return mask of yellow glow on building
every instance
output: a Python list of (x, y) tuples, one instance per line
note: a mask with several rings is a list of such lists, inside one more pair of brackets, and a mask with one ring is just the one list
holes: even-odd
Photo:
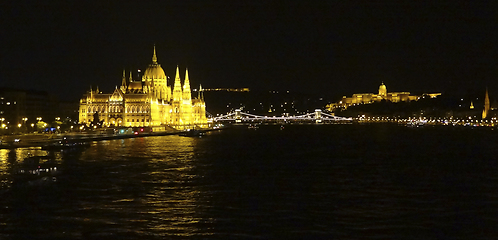
[(196, 127), (207, 127), (207, 119), (205, 113), (205, 103), (202, 97), (192, 99), (188, 74), (186, 70), (184, 84), (182, 87), (179, 70), (177, 66), (175, 80), (173, 88), (167, 84), (167, 78), (161, 66), (157, 61), (156, 51), (154, 46), (152, 62), (146, 70), (141, 80), (133, 80), (131, 72), (128, 81), (124, 71), (121, 86), (116, 88), (112, 94), (104, 94), (97, 90), (95, 91), (91, 89), (80, 101), (79, 118), (80, 123), (89, 124), (98, 120), (103, 122), (103, 126), (152, 127), (157, 130), (164, 130), (165, 125), (180, 129), (184, 129)]
[(344, 96), (339, 102), (329, 104), (325, 107), (331, 111), (332, 111), (336, 108), (346, 108), (350, 106), (354, 106), (360, 104), (369, 104), (374, 102), (378, 102), (384, 100), (392, 102), (397, 102), (416, 101), (425, 96), (429, 96), (430, 98), (434, 98), (442, 94), (440, 93), (433, 93), (420, 95), (410, 95), (410, 92), (387, 92), (387, 88), (383, 81), (379, 87), (378, 94), (372, 93), (361, 93), (353, 94), (352, 97), (348, 97)]

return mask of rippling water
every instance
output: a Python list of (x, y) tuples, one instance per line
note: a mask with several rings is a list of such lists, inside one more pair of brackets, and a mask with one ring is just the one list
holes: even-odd
[(0, 150), (0, 177), (2, 184), (0, 191), (0, 239), (95, 239), (276, 238), (379, 239), (493, 239), (498, 237), (498, 143), (497, 132), (490, 129), (431, 128), (413, 129), (392, 125), (293, 125), (280, 130), (280, 126), (263, 126), (257, 130), (238, 128), (210, 133), (202, 138), (171, 136), (141, 138), (95, 142), (85, 151), (53, 154), (53, 162), (59, 166), (56, 181), (12, 183), (12, 173), (27, 155), (48, 155), (45, 151), (34, 149)]

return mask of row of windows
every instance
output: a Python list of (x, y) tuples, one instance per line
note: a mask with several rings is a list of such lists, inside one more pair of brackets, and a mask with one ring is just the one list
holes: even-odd
[[(129, 113), (147, 113), (150, 111), (150, 107), (148, 106), (142, 107), (144, 106), (129, 106), (126, 109), (128, 114)], [(87, 110), (88, 113), (103, 112), (107, 112), (107, 106), (96, 106), (92, 107), (88, 107), (86, 110)], [(108, 112), (121, 112), (123, 111), (123, 107), (117, 106), (113, 106), (108, 108)], [(83, 113), (85, 111), (85, 109), (83, 109)]]
[[(128, 119), (128, 122), (135, 122), (135, 121), (136, 120), (136, 122), (140, 122), (144, 122), (144, 119), (133, 119)], [(145, 122), (148, 122), (150, 120), (146, 119), (145, 118)]]

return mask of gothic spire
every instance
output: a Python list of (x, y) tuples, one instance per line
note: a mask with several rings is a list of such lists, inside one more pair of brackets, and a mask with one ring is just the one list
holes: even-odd
[(188, 89), (190, 92), (190, 86), (188, 74), (188, 69), (186, 69), (185, 79), (183, 88), (184, 90), (184, 91)]
[(129, 79), (129, 83), (130, 82), (134, 81), (132, 79), (132, 71), (130, 71)]
[(173, 101), (178, 101), (182, 100), (182, 89), (180, 77), (179, 72), (179, 67), (177, 66), (175, 79), (173, 91)]
[(202, 85), (200, 84), (198, 95), (198, 99), (204, 100), (202, 99), (204, 99), (202, 91), (204, 91), (202, 89)]
[(157, 60), (156, 53), (155, 45), (154, 43), (154, 47), (152, 60), (153, 64), (157, 64)]
[(126, 86), (126, 82), (125, 69), (123, 69), (123, 75), (122, 82), (122, 86)]
[(183, 100), (191, 101), (191, 92), (189, 80), (188, 75), (188, 70), (187, 68), (186, 73), (183, 88)]
[(177, 64), (177, 66), (175, 78), (175, 85), (177, 81), (179, 82), (180, 81), (179, 68)]

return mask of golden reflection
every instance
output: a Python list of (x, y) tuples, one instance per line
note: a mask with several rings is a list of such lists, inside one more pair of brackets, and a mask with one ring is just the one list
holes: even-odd
[[(77, 161), (80, 170), (86, 174), (78, 176), (76, 180), (68, 175), (66, 179), (76, 186), (76, 191), (83, 189), (92, 197), (75, 203), (82, 212), (80, 218), (112, 223), (120, 223), (119, 219), (102, 216), (95, 217), (90, 215), (94, 209), (103, 209), (119, 214), (138, 213), (142, 216), (137, 224), (141, 225), (150, 234), (164, 236), (177, 236), (181, 238), (210, 234), (206, 225), (214, 223), (205, 211), (209, 206), (209, 195), (203, 188), (202, 180), (206, 174), (197, 156), (199, 142), (204, 139), (176, 136), (170, 136), (124, 139), (93, 142), (90, 147), (75, 158), (70, 158), (73, 163)], [(14, 150), (0, 150), (0, 174), (11, 171), (13, 165), (18, 163), (30, 154), (35, 155), (47, 155), (47, 152), (39, 149), (16, 149)], [(108, 180), (94, 186), (92, 181), (99, 181), (103, 179)], [(61, 154), (56, 152), (56, 159), (61, 158)]]
[(202, 193), (194, 188), (189, 189), (171, 189), (174, 191), (174, 195), (169, 195), (165, 190), (157, 189), (151, 193), (154, 196), (153, 200), (148, 201), (147, 204), (151, 206), (147, 213), (155, 215), (157, 220), (156, 224), (151, 225), (151, 230), (161, 232), (167, 232), (173, 235), (182, 236), (191, 236), (201, 231), (196, 225), (200, 223), (203, 219), (198, 213), (197, 205), (198, 206), (197, 200)]
[[(0, 176), (6, 175), (8, 171), (8, 160), (9, 152), (12, 150), (4, 149), (0, 149)], [(1, 177), (2, 179), (4, 178), (2, 177)]]
[(203, 215), (202, 206), (206, 201), (202, 200), (204, 197), (200, 189), (199, 185), (196, 181), (202, 177), (197, 169), (199, 164), (195, 157), (195, 149), (199, 139), (187, 137), (175, 136), (169, 136), (156, 139), (161, 139), (161, 144), (152, 148), (152, 154), (159, 157), (150, 160), (150, 164), (155, 165), (152, 169), (149, 180), (146, 184), (152, 184), (153, 188), (148, 192), (146, 204), (148, 207), (145, 213), (153, 216), (154, 223), (149, 226), (153, 232), (159, 232), (182, 237), (187, 237), (195, 235), (202, 231), (198, 226), (204, 222), (209, 222)]
[[(98, 162), (111, 161), (119, 161), (119, 166), (127, 166), (131, 164), (138, 167), (136, 172), (126, 172), (128, 167), (120, 168), (123, 173), (113, 168), (114, 173), (113, 177), (121, 174), (136, 174), (128, 179), (128, 186), (137, 184), (143, 187), (140, 199), (136, 197), (127, 195), (112, 201), (106, 208), (121, 211), (122, 204), (128, 204), (133, 205), (139, 203), (140, 207), (132, 211), (137, 211), (147, 219), (145, 228), (152, 234), (187, 237), (207, 232), (200, 227), (211, 222), (203, 211), (205, 205), (210, 202), (206, 198), (206, 193), (202, 193), (199, 182), (203, 177), (203, 173), (199, 169), (199, 163), (195, 153), (198, 144), (202, 139), (172, 135), (168, 136), (124, 139), (97, 142), (81, 156), (81, 160)], [(114, 190), (125, 188), (120, 185), (116, 185)]]
[(43, 156), (47, 155), (47, 151), (43, 150), (40, 149), (42, 148), (17, 148), (13, 149), (0, 149), (0, 162), (5, 162), (9, 161), (14, 162), (19, 162), (23, 161), (26, 157), (31, 156)]
[[(13, 170), (17, 165), (21, 163), (30, 156), (46, 156), (50, 154), (46, 151), (39, 148), (18, 148), (14, 149), (0, 149), (0, 189), (5, 188), (9, 188), (12, 182), (8, 179), (12, 178), (11, 174), (13, 174)], [(61, 159), (61, 154), (52, 152), (52, 159), (56, 162), (60, 163)]]

